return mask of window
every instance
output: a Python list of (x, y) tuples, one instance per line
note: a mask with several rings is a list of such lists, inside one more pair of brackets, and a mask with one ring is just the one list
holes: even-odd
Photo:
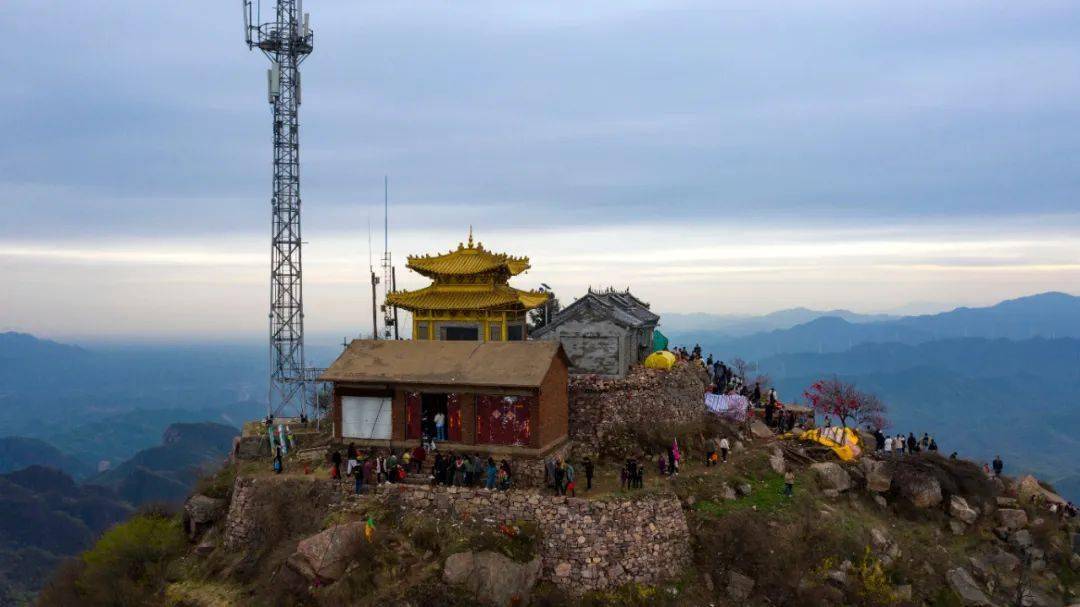
[(524, 340), (524, 329), (523, 325), (518, 324), (514, 324), (507, 327), (507, 339), (510, 341), (519, 341)]
[(479, 328), (476, 326), (447, 326), (442, 328), (443, 335), (442, 338), (447, 341), (479, 341)]
[(412, 337), (417, 340), (428, 340), (428, 322), (420, 322), (416, 324), (417, 330), (417, 334)]
[(502, 331), (501, 324), (497, 323), (489, 323), (489, 341), (500, 341), (502, 338)]

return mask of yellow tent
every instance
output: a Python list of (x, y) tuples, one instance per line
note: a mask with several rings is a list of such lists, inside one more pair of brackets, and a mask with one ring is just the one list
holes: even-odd
[[(859, 434), (850, 428), (842, 427), (830, 427), (809, 430), (797, 435), (798, 439), (812, 441), (831, 448), (842, 461), (849, 462), (855, 460), (861, 453)], [(792, 437), (796, 435), (790, 434), (785, 437)]]
[(658, 351), (649, 355), (644, 362), (644, 366), (648, 368), (669, 370), (675, 365), (676, 357), (671, 352), (665, 351)]

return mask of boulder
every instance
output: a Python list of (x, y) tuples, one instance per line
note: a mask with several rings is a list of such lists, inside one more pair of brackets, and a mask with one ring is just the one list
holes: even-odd
[(1036, 588), (1026, 587), (1021, 591), (1021, 605), (1024, 607), (1059, 607), (1063, 604), (1061, 600), (1055, 598)]
[(356, 554), (363, 539), (365, 523), (358, 521), (332, 527), (300, 541), (295, 552), (287, 560), (288, 567), (310, 581), (333, 581), (339, 579)]
[(883, 496), (879, 494), (874, 496), (874, 501), (881, 509), (887, 508), (888, 504), (887, 500)]
[(922, 474), (907, 480), (902, 484), (901, 489), (902, 494), (917, 508), (929, 508), (938, 506), (943, 500), (940, 483), (932, 476)]
[(966, 532), (967, 525), (963, 522), (959, 520), (953, 519), (949, 521), (949, 525), (950, 529), (954, 535), (962, 535)]
[(769, 457), (769, 464), (772, 470), (778, 474), (784, 474), (785, 470), (785, 461), (782, 455), (775, 454)]
[[(457, 553), (449, 556), (444, 564), (443, 578), (446, 583), (466, 587), (479, 602), (496, 607), (503, 607), (528, 604), (531, 592), (540, 576), (541, 562), (539, 556), (527, 563), (519, 563), (499, 553), (488, 551), (478, 553), (468, 552)], [(569, 563), (560, 563), (556, 568), (556, 576), (560, 565), (566, 565), (565, 573), (569, 574)]]
[(1029, 530), (1022, 529), (1012, 533), (1008, 540), (1010, 545), (1019, 550), (1027, 549), (1033, 545), (1033, 539)]
[(736, 491), (738, 495), (743, 497), (748, 496), (752, 493), (752, 486), (748, 483), (739, 483), (736, 487)]
[(720, 497), (725, 500), (729, 501), (737, 499), (737, 495), (735, 491), (731, 486), (724, 482), (720, 489)]
[(198, 493), (189, 498), (184, 506), (184, 517), (187, 522), (189, 536), (193, 538), (204, 528), (221, 519), (226, 513), (227, 504), (224, 499), (212, 498)]
[(1020, 509), (1002, 508), (997, 511), (998, 519), (1002, 526), (1012, 530), (1022, 529), (1028, 525), (1028, 517), (1026, 512)]
[(874, 549), (883, 554), (888, 548), (891, 543), (885, 531), (876, 527), (871, 529), (870, 533), (871, 537), (871, 544)]
[(734, 571), (730, 571), (729, 576), (727, 590), (729, 597), (736, 601), (745, 601), (751, 596), (756, 582), (751, 578)]
[(950, 499), (949, 506), (949, 512), (951, 516), (968, 525), (975, 523), (978, 518), (978, 512), (969, 505), (963, 497), (954, 494)]
[(885, 493), (890, 490), (892, 481), (892, 474), (883, 462), (878, 461), (866, 470), (866, 479), (867, 489), (875, 493)]
[(960, 598), (964, 605), (990, 607), (992, 603), (975, 580), (971, 576), (966, 569), (960, 567), (947, 571), (946, 578), (950, 587)]
[(850, 475), (838, 464), (831, 462), (814, 463), (810, 467), (813, 471), (817, 479), (818, 484), (821, 489), (842, 492), (851, 488), (852, 483)]
[(1015, 498), (1009, 497), (1000, 496), (996, 498), (996, 503), (999, 508), (1015, 508), (1018, 506), (1018, 502)]

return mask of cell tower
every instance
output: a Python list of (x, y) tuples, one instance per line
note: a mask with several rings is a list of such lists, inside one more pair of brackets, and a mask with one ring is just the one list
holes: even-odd
[(299, 162), (299, 131), (298, 110), (301, 102), (300, 65), (313, 49), (313, 34), (309, 26), (309, 16), (302, 12), (302, 0), (277, 0), (270, 21), (262, 22), (260, 0), (242, 0), (243, 8), (245, 39), (250, 49), (259, 48), (272, 63), (267, 72), (268, 100), (272, 107), (273, 123), (273, 183), (269, 329), (271, 373), (269, 395), (269, 412), (275, 415), (286, 408), (304, 414), (313, 373), (306, 367), (304, 353), (301, 235), (301, 208)]

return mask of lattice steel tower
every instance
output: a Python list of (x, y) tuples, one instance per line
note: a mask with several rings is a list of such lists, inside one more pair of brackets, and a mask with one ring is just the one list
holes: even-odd
[(269, 331), (270, 335), (270, 366), (269, 412), (276, 415), (285, 408), (301, 413), (306, 410), (311, 374), (307, 369), (304, 354), (304, 320), (302, 282), (300, 169), (298, 110), (301, 102), (300, 65), (313, 49), (313, 34), (310, 29), (308, 16), (302, 13), (302, 0), (276, 0), (272, 21), (263, 23), (261, 19), (261, 1), (243, 0), (245, 39), (250, 49), (259, 48), (272, 63), (267, 73), (269, 103), (273, 106), (273, 177)]

